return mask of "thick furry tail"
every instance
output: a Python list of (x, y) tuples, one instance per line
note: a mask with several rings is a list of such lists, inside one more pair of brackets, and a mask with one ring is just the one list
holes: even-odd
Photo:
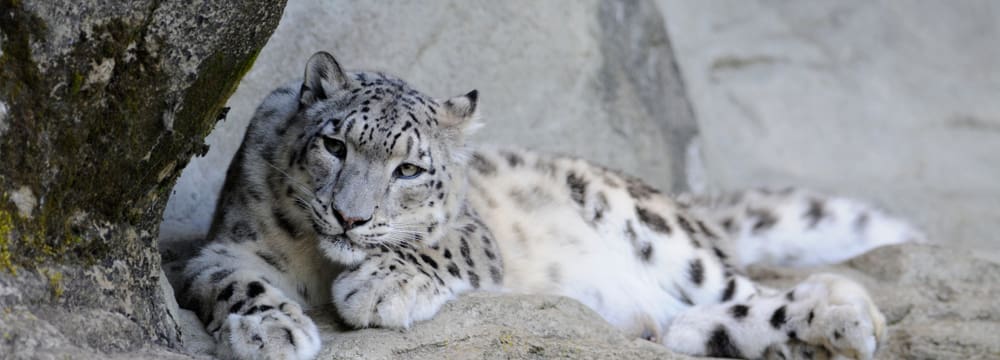
[(682, 195), (679, 199), (680, 203), (694, 213), (717, 224), (729, 234), (731, 243), (726, 246), (735, 252), (735, 266), (744, 267), (754, 264), (800, 267), (837, 263), (851, 258), (880, 246), (909, 242), (925, 242), (925, 234), (904, 220), (889, 215), (868, 204), (848, 198), (828, 196), (806, 190), (790, 188), (778, 191), (760, 189), (719, 196)]

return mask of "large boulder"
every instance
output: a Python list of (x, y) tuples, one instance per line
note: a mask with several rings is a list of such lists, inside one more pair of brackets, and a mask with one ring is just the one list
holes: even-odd
[(179, 341), (172, 294), (161, 274), (156, 238), (166, 200), (177, 176), (192, 156), (206, 152), (203, 140), (223, 111), (223, 105), (279, 21), (284, 1), (211, 2), (23, 0), (4, 0), (0, 2), (0, 353), (3, 358), (126, 357), (125, 353), (159, 356)]
[(580, 156), (639, 176), (664, 190), (686, 190), (684, 150), (697, 130), (677, 72), (663, 20), (653, 3), (642, 1), (559, 1), (529, 2), (444, 0), (424, 1), (331, 2), (319, 0), (294, 0), (289, 2), (281, 23), (228, 104), (231, 109), (228, 118), (206, 140), (212, 147), (205, 157), (194, 160), (184, 172), (167, 207), (161, 237), (164, 241), (199, 237), (206, 232), (226, 168), (259, 101), (275, 87), (301, 77), (306, 59), (317, 50), (331, 51), (345, 68), (379, 70), (398, 75), (432, 96), (447, 97), (478, 89), (484, 124), (477, 142), (516, 145)]
[(438, 315), (430, 320), (419, 324), (413, 331), (399, 331), (380, 329), (351, 331), (336, 327), (328, 309), (315, 313), (321, 324), (325, 347), (319, 358), (326, 359), (500, 359), (523, 358), (606, 359), (688, 359), (651, 342), (627, 337), (601, 318), (598, 314), (573, 299), (558, 296), (470, 294), (446, 305)]

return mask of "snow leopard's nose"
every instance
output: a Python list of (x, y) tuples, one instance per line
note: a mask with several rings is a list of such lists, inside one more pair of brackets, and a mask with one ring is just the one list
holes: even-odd
[(358, 226), (364, 225), (366, 223), (371, 220), (371, 217), (364, 219), (357, 217), (349, 216), (345, 216), (340, 210), (334, 209), (333, 213), (339, 223), (345, 232), (350, 230)]

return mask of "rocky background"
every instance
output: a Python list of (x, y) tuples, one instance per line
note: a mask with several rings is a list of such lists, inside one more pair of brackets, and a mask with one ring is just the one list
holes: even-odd
[[(937, 244), (882, 248), (843, 265), (819, 270), (846, 273), (866, 283), (890, 320), (892, 341), (880, 359), (1000, 358), (1000, 285), (1000, 244), (992, 233), (1000, 224), (1000, 110), (995, 99), (1000, 92), (1000, 7), (988, 0), (943, 3), (872, 1), (809, 2), (739, 1), (484, 1), (362, 2), (304, 0), (238, 2), (0, 1), (0, 358), (203, 358), (212, 345), (191, 312), (175, 308), (170, 287), (160, 273), (157, 246), (169, 249), (198, 239), (207, 228), (221, 179), (256, 103), (273, 87), (300, 76), (305, 59), (316, 50), (332, 51), (346, 68), (386, 70), (441, 98), (479, 88), (486, 125), (478, 140), (570, 153), (638, 175), (661, 188), (676, 191), (720, 191), (755, 186), (796, 184), (873, 200), (923, 226)], [(406, 332), (380, 330), (346, 331), (335, 326), (328, 308), (315, 311), (326, 337), (323, 358), (681, 358), (652, 343), (624, 338), (579, 303), (563, 298), (479, 294), (449, 304), (439, 316)], [(772, 286), (787, 286), (804, 277), (803, 271), (755, 269), (753, 274)]]

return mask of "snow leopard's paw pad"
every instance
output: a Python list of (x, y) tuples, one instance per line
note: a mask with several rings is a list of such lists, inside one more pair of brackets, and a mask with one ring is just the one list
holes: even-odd
[(805, 316), (806, 326), (800, 333), (803, 341), (813, 344), (822, 345), (834, 353), (836, 357), (845, 357), (855, 359), (872, 359), (878, 349), (887, 339), (886, 319), (878, 309), (864, 288), (859, 284), (847, 278), (831, 274), (815, 274), (795, 288), (795, 296), (816, 301)]
[(338, 312), (346, 323), (359, 328), (372, 327), (397, 328), (409, 328), (414, 322), (427, 319), (433, 316), (439, 306), (432, 298), (439, 297), (435, 292), (441, 291), (432, 279), (422, 274), (414, 274), (401, 268), (394, 271), (376, 270), (375, 264), (367, 264), (359, 269), (344, 273), (334, 282), (332, 291), (335, 304)]
[(304, 315), (300, 306), (291, 302), (285, 302), (275, 307), (267, 305), (253, 305), (241, 313), (233, 313), (226, 318), (216, 334), (217, 344), (216, 356), (225, 359), (312, 359), (319, 353), (321, 342), (317, 328), (311, 319)]

